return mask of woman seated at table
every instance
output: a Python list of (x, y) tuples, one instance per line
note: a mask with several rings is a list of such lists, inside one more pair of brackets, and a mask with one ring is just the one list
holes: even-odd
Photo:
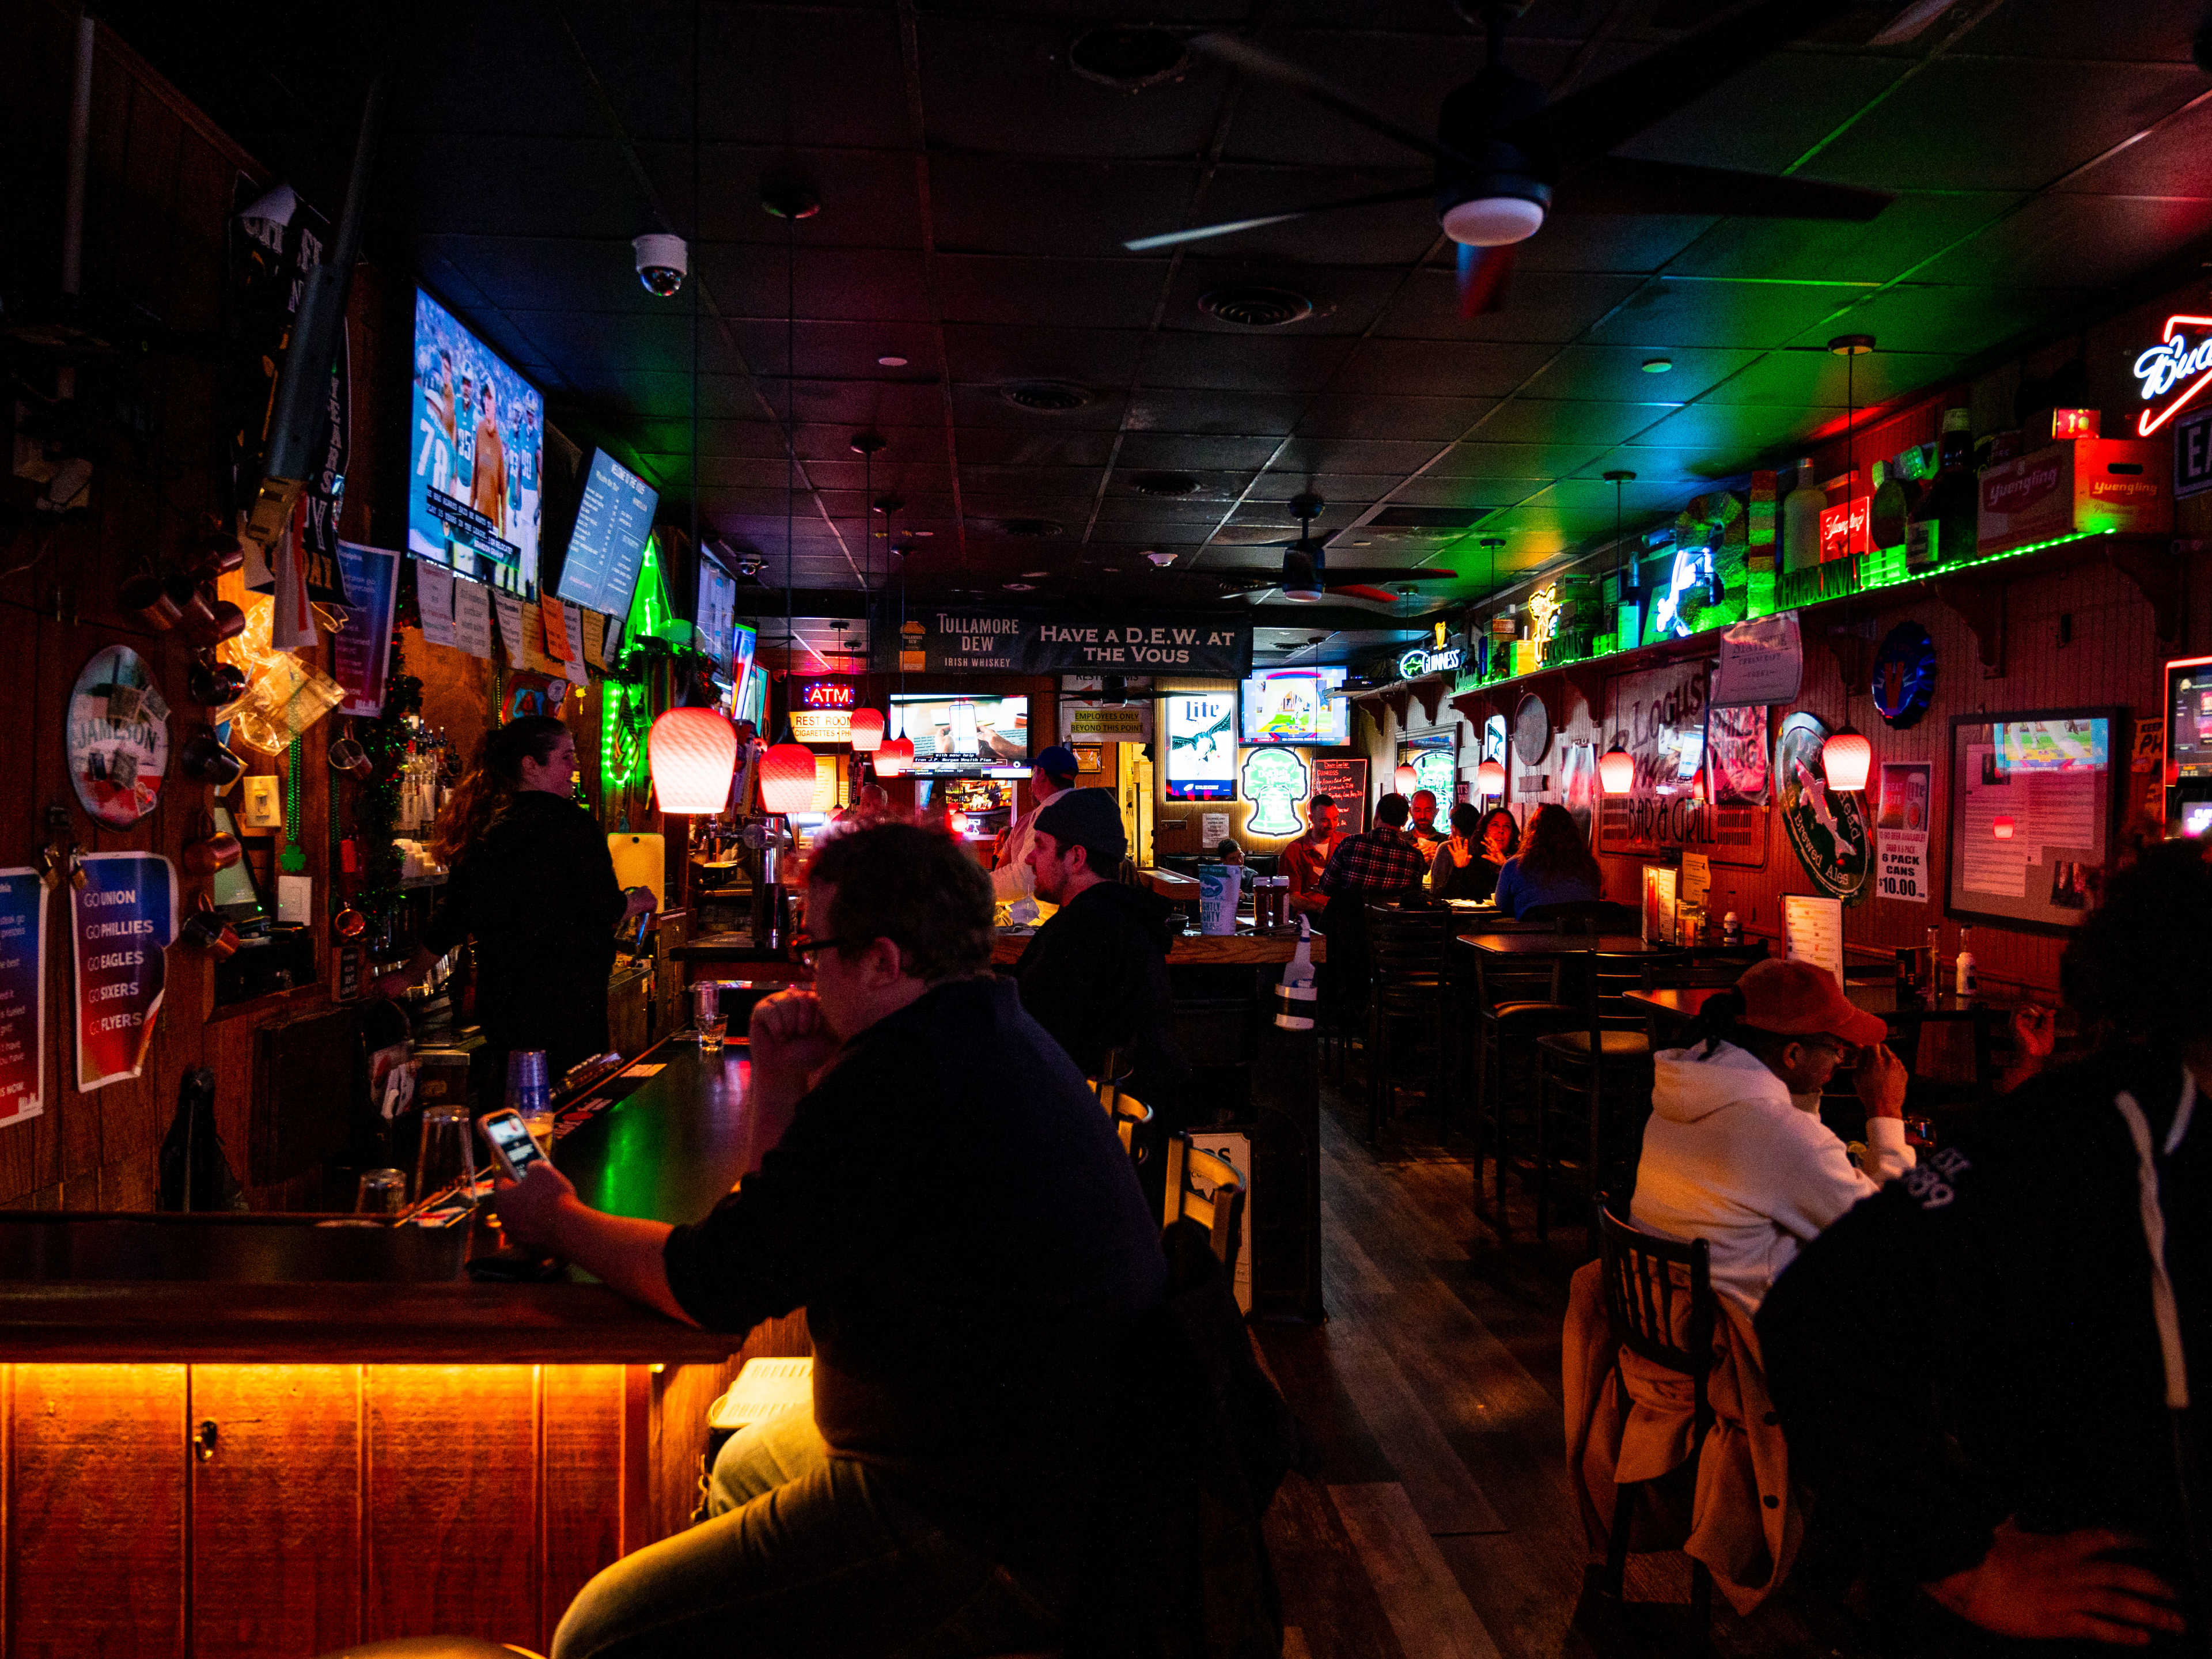
[(1540, 807), (1527, 828), (1518, 854), (1505, 860), (1495, 882), (1495, 898), (1500, 913), (1516, 918), (1538, 906), (1599, 901), (1602, 896), (1599, 867), (1574, 819), (1564, 806), (1551, 803)]
[(1486, 902), (1493, 896), (1502, 866), (1519, 849), (1519, 830), (1509, 811), (1499, 806), (1486, 813), (1472, 803), (1455, 805), (1449, 820), (1452, 834), (1440, 847), (1431, 866), (1430, 885), (1433, 898)]

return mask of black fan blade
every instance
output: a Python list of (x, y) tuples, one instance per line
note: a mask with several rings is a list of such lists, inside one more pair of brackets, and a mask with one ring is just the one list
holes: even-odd
[(1845, 9), (1852, 0), (1762, 0), (1604, 79), (1557, 100), (1535, 119), (1550, 137), (1565, 168), (1599, 157)]
[(1505, 289), (1517, 254), (1514, 245), (1485, 248), (1462, 243), (1457, 246), (1456, 282), (1460, 316), (1466, 320), (1499, 310), (1503, 307)]
[(1141, 252), (1194, 242), (1326, 213), (1370, 206), (1430, 199), (1434, 194), (1433, 187), (1425, 184), (1275, 214), (1213, 224), (1124, 241), (1125, 250)]
[(1331, 109), (1347, 118), (1431, 158), (1476, 173), (1483, 170), (1468, 158), (1439, 143), (1432, 134), (1410, 128), (1375, 110), (1354, 95), (1314, 73), (1240, 38), (1218, 32), (1196, 35), (1188, 42), (1192, 49), (1253, 78), (1264, 80)]
[(1363, 567), (1357, 568), (1335, 568), (1328, 574), (1329, 586), (1352, 585), (1397, 584), (1431, 580), (1456, 580), (1459, 574), (1452, 569), (1432, 567)]
[(1897, 198), (1890, 192), (1783, 176), (1608, 156), (1580, 167), (1560, 187), (1555, 205), (1575, 211), (1598, 214), (1667, 214), (1689, 216), (1790, 218), (1859, 222), (1870, 221)]

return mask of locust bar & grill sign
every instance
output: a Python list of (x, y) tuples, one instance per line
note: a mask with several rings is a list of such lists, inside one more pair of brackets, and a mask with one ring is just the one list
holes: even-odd
[(921, 652), (926, 672), (980, 672), (1043, 674), (1124, 671), (1240, 678), (1249, 672), (1254, 639), (1250, 624), (1226, 623), (1217, 618), (1164, 619), (1154, 615), (1082, 618), (1013, 612), (992, 614), (940, 611), (924, 614), (918, 633), (912, 620), (906, 623), (905, 652)]

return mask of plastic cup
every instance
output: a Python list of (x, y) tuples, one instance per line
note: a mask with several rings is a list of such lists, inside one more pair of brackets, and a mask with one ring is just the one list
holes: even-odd
[(406, 1172), (395, 1167), (366, 1170), (359, 1178), (355, 1212), (359, 1214), (398, 1216), (406, 1209), (408, 1186)]

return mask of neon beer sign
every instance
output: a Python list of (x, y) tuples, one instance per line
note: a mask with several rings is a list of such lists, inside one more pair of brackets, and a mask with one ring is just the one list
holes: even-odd
[(2141, 351), (2132, 367), (2144, 402), (2156, 406), (2145, 410), (2139, 417), (2137, 436), (2148, 437), (2198, 397), (2212, 380), (2212, 317), (2178, 314), (2167, 318), (2160, 342)]

